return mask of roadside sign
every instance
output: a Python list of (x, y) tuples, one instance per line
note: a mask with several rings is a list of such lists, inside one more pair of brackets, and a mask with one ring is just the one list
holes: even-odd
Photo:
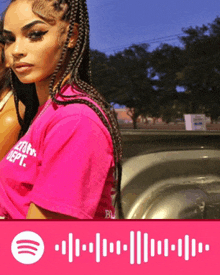
[(206, 118), (205, 114), (184, 114), (185, 124), (185, 128), (186, 130), (199, 131), (206, 131)]

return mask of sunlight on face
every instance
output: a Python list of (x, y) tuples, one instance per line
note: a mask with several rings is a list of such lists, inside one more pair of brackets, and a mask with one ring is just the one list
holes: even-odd
[(18, 0), (10, 5), (6, 13), (4, 21), (4, 36), (6, 37), (5, 52), (6, 61), (17, 76), (21, 82), (28, 84), (29, 83), (35, 83), (43, 81), (48, 82), (55, 69), (60, 57), (62, 50), (62, 46), (66, 39), (66, 32), (60, 35), (60, 27), (61, 21), (58, 19), (55, 25), (51, 25), (32, 12), (32, 1), (26, 1)]

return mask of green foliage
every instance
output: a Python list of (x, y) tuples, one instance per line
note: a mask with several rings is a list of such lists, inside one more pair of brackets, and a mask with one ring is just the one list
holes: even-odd
[[(220, 19), (218, 16), (212, 23), (201, 27), (183, 29), (183, 35), (179, 38), (184, 47), (177, 47), (167, 44), (163, 44), (150, 53), (148, 50), (149, 46), (147, 44), (133, 45), (126, 49), (113, 55), (107, 56), (103, 53), (96, 51), (91, 51), (94, 86), (106, 97), (107, 101), (124, 105), (129, 108), (129, 114), (132, 118), (135, 129), (137, 125), (136, 121), (139, 115), (157, 117), (161, 117), (167, 122), (178, 117), (182, 117), (184, 113), (204, 113), (214, 121), (220, 116), (220, 27)], [(185, 92), (178, 92), (177, 86), (185, 87)]]
[(152, 82), (148, 75), (149, 59), (148, 45), (144, 44), (139, 45), (133, 45), (121, 52), (119, 52), (106, 58), (103, 54), (96, 51), (92, 53), (92, 65), (95, 85), (98, 89), (108, 100), (118, 104), (127, 106), (130, 110), (129, 114), (134, 121), (136, 121), (140, 114), (148, 113), (150, 109), (150, 105), (152, 104), (153, 95), (154, 91)]
[(195, 102), (192, 105), (192, 112), (197, 112), (202, 106), (206, 114), (211, 116), (216, 117), (216, 111), (213, 104), (216, 106), (220, 106), (220, 35), (220, 18), (217, 17), (213, 23), (207, 26), (203, 25), (200, 29), (199, 27), (186, 29), (182, 31), (186, 34), (180, 39), (184, 44), (185, 48), (183, 57), (185, 62), (183, 70), (182, 70), (180, 79), (182, 83), (191, 93), (191, 102)]

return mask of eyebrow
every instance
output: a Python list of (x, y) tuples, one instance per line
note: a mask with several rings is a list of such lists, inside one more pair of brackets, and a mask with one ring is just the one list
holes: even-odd
[[(22, 27), (21, 30), (23, 32), (28, 30), (32, 27), (37, 24), (46, 24), (46, 23), (40, 20), (36, 20)], [(8, 34), (12, 34), (12, 32), (7, 30), (3, 30), (3, 33)]]

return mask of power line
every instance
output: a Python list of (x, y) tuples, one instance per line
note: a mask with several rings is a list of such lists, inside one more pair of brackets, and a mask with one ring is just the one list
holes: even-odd
[(171, 35), (158, 38), (155, 38), (151, 40), (149, 40), (145, 43), (151, 43), (156, 40), (161, 40), (174, 37), (178, 38), (180, 35), (183, 35), (181, 34), (174, 34), (176, 35)]
[[(174, 41), (180, 38), (178, 37), (182, 35), (183, 34), (174, 34), (176, 35), (172, 35), (156, 38), (153, 39), (140, 42), (138, 42), (138, 44), (142, 44), (145, 43), (150, 44), (161, 43), (169, 41)], [(124, 49), (130, 47), (131, 45), (127, 46), (129, 45), (123, 45), (125, 46), (116, 47), (118, 48), (114, 47), (106, 48), (101, 51), (112, 51), (110, 50), (118, 51), (122, 49)]]

